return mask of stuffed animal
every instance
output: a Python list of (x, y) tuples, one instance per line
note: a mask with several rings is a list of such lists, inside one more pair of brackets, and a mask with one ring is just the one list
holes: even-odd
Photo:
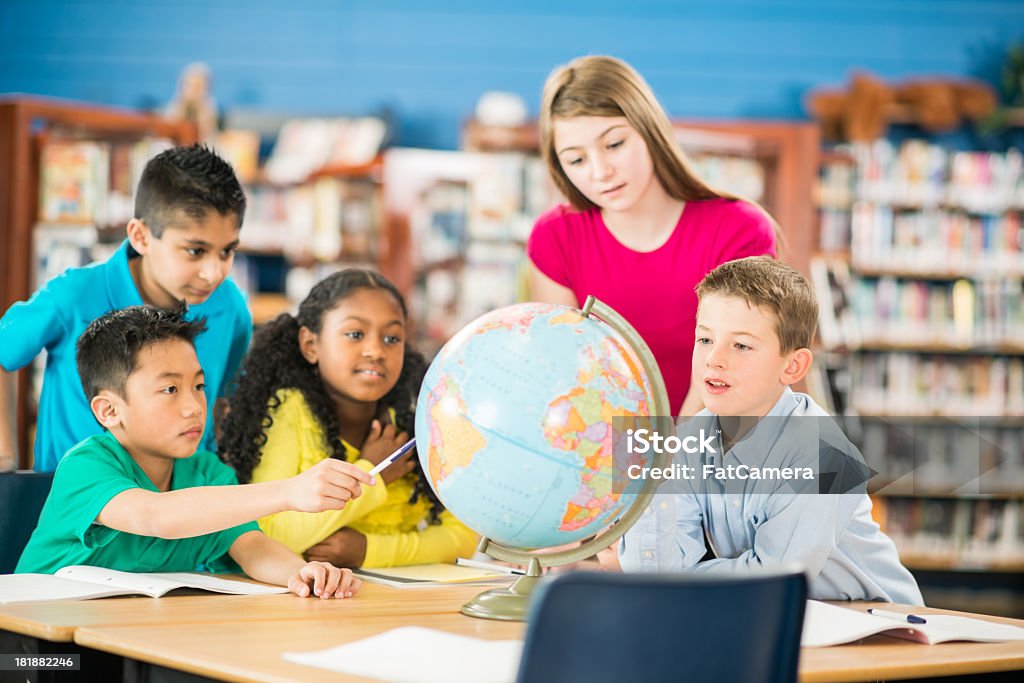
[(978, 120), (990, 114), (997, 106), (996, 94), (990, 86), (977, 80), (947, 79), (918, 79), (891, 86), (867, 73), (855, 73), (846, 90), (820, 89), (811, 92), (807, 99), (807, 110), (821, 124), (823, 136), (828, 139), (861, 142), (871, 141), (884, 135), (891, 118), (902, 109), (909, 114), (909, 119), (932, 133), (955, 129), (966, 120)]
[(912, 80), (898, 86), (895, 90), (895, 101), (905, 105), (909, 108), (914, 121), (930, 132), (940, 132), (953, 130), (960, 126), (964, 120), (979, 120), (992, 112), (997, 104), (997, 98), (993, 89), (980, 81), (968, 80)]

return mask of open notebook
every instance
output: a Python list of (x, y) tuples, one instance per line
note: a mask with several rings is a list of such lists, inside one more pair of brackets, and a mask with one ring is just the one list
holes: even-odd
[(877, 634), (892, 636), (927, 644), (935, 644), (954, 640), (986, 642), (1024, 641), (1024, 628), (960, 616), (924, 614), (925, 624), (912, 624), (889, 617), (878, 616), (861, 611), (810, 600), (807, 604), (801, 642), (803, 647), (822, 647), (852, 642)]
[(144, 595), (152, 597), (160, 597), (172, 590), (182, 588), (192, 588), (221, 593), (255, 595), (286, 593), (288, 588), (220, 578), (209, 574), (191, 573), (134, 573), (89, 566), (69, 566), (61, 569), (53, 575), (45, 574), (20, 574), (0, 575), (0, 604), (32, 601), (77, 600), (123, 595)]

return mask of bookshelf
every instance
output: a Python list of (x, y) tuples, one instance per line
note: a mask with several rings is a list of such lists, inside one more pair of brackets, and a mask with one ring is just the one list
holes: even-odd
[(897, 145), (887, 140), (840, 146), (823, 153), (815, 197), (819, 213), (818, 246), (810, 267), (822, 306), (820, 339), (831, 361), (829, 371), (843, 413), (860, 421), (856, 439), (868, 463), (881, 474), (873, 485), (877, 518), (896, 543), (905, 564), (921, 577), (946, 575), (945, 583), (980, 583), (980, 576), (999, 573), (1018, 590), (1024, 582), (1024, 274), (1024, 159), (1019, 151), (990, 152), (950, 150), (928, 140), (910, 138)]
[(367, 162), (352, 164), (333, 163), (310, 171), (306, 177), (292, 181), (273, 180), (264, 173), (258, 173), (244, 184), (249, 203), (249, 209), (234, 270), (235, 281), (249, 294), (254, 323), (259, 324), (296, 307), (314, 284), (336, 270), (349, 266), (380, 268), (388, 246), (382, 211), (383, 156), (378, 154)]
[(283, 312), (295, 309), (313, 285), (331, 273), (349, 266), (379, 267), (388, 247), (382, 211), (383, 146), (391, 134), (389, 119), (383, 116), (351, 116), (280, 118), (260, 129), (273, 139), (273, 147), (262, 166), (258, 165), (260, 138), (254, 130), (233, 130), (220, 133), (214, 146), (228, 158), (251, 159), (251, 163), (236, 166), (250, 203), (232, 276), (248, 295), (255, 324), (268, 321)]
[[(190, 124), (169, 121), (161, 117), (98, 105), (33, 96), (0, 96), (0, 249), (4, 254), (4, 268), (0, 277), (0, 310), (6, 311), (14, 302), (28, 298), (44, 271), (41, 266), (56, 267), (56, 254), (69, 255), (77, 243), (84, 253), (110, 229), (109, 220), (123, 217), (126, 198), (118, 194), (118, 186), (123, 186), (123, 162), (134, 163), (132, 149), (140, 155), (148, 140), (160, 139), (191, 145), (196, 135)], [(17, 374), (16, 435), (20, 468), (30, 467), (31, 435), (35, 409), (32, 402), (31, 366)], [(89, 150), (85, 164), (69, 160), (68, 165), (91, 169), (95, 182), (76, 186), (77, 180), (46, 177), (43, 162), (62, 147), (65, 152)], [(39, 194), (67, 180), (70, 196), (50, 203)], [(87, 207), (78, 191), (98, 191), (97, 199), (106, 200)], [(122, 178), (108, 187), (100, 175), (105, 168), (111, 180)], [(38, 227), (42, 218), (47, 217), (46, 240)]]
[(384, 202), (391, 245), (383, 270), (410, 299), (410, 309), (414, 314), (414, 337), (419, 349), (430, 356), (463, 326), (483, 313), (525, 299), (525, 245), (535, 218), (556, 203), (559, 198), (538, 155), (520, 151), (446, 151), (393, 148), (384, 153)]

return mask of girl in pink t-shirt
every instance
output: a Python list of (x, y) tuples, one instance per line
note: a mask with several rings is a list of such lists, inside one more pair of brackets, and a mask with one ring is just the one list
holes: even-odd
[(556, 185), (570, 201), (539, 216), (528, 243), (531, 295), (534, 300), (579, 306), (592, 294), (627, 318), (651, 348), (665, 380), (673, 413), (692, 414), (702, 407), (695, 391), (685, 401), (690, 385), (697, 301), (694, 288), (705, 275), (723, 262), (754, 255), (775, 255), (776, 224), (760, 207), (710, 188), (693, 173), (674, 138), (669, 120), (644, 79), (625, 62), (606, 56), (587, 56), (555, 69), (544, 84), (540, 120), (541, 150)]

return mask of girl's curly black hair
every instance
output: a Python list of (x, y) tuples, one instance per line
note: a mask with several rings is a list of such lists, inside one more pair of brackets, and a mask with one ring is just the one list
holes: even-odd
[[(299, 389), (323, 429), (333, 458), (345, 460), (345, 453), (340, 436), (340, 424), (316, 366), (308, 362), (300, 352), (297, 335), (301, 326), (319, 334), (324, 316), (341, 300), (360, 289), (381, 289), (390, 293), (400, 306), (404, 318), (409, 319), (404, 298), (393, 284), (377, 272), (365, 269), (351, 268), (332, 274), (314, 286), (300, 306), (296, 317), (285, 313), (260, 328), (255, 334), (252, 346), (242, 365), (237, 387), (229, 402), (230, 408), (217, 444), (220, 457), (236, 471), (240, 483), (249, 483), (267, 439), (265, 431), (273, 422), (269, 411), (279, 405), (277, 391), (287, 388)], [(396, 427), (411, 433), (413, 429), (415, 405), (427, 364), (423, 356), (406, 343), (402, 370), (396, 384), (379, 402), (394, 411)], [(415, 502), (423, 494), (431, 504), (430, 520), (436, 523), (443, 508), (417, 463), (415, 487), (410, 502)]]

